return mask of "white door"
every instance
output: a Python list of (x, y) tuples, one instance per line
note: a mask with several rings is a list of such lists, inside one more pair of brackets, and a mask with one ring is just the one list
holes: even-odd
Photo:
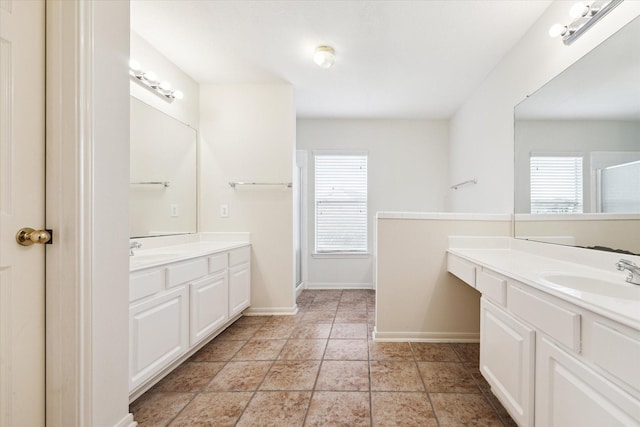
[(44, 146), (45, 16), (45, 1), (0, 0), (0, 426), (45, 426), (44, 281), (44, 245), (19, 246), (16, 241), (16, 232), (23, 227), (44, 228)]

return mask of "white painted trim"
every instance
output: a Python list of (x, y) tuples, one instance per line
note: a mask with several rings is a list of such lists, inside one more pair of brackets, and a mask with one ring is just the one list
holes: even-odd
[(521, 221), (525, 222), (536, 221), (534, 222), (543, 221), (591, 221), (596, 220), (600, 221), (605, 220), (635, 220), (640, 219), (640, 214), (636, 213), (587, 213), (583, 214), (515, 214), (515, 221)]
[(432, 342), (436, 343), (445, 342), (468, 343), (478, 343), (480, 340), (480, 333), (442, 332), (378, 332), (374, 328), (373, 335), (373, 340), (376, 342)]
[(325, 289), (374, 289), (373, 283), (351, 283), (329, 282), (306, 282), (306, 289), (322, 290)]
[(311, 254), (313, 258), (324, 259), (367, 259), (372, 257), (372, 254), (369, 252), (343, 252), (321, 253), (317, 253), (315, 252)]
[(135, 427), (139, 424), (134, 420), (132, 413), (128, 413), (122, 420), (117, 423), (114, 427)]
[(49, 1), (47, 5), (47, 104), (46, 108), (47, 120), (47, 227), (54, 230), (55, 244), (47, 248), (46, 267), (47, 294), (46, 299), (46, 417), (48, 426), (80, 427), (92, 425), (92, 354), (91, 350), (92, 328), (92, 261), (91, 257), (92, 235), (92, 120), (86, 106), (91, 105), (92, 89), (93, 3), (87, 2)]
[(294, 315), (298, 313), (298, 309), (297, 305), (290, 307), (251, 307), (244, 311), (243, 315), (248, 316), (261, 316), (284, 315)]
[(297, 299), (300, 295), (305, 288), (306, 290), (306, 284), (303, 280), (296, 288), (295, 298)]
[(511, 221), (512, 217), (512, 214), (494, 214), (472, 213), (458, 213), (436, 212), (389, 212), (381, 211), (376, 214), (376, 219), (405, 219), (428, 220), (448, 220), (471, 221)]

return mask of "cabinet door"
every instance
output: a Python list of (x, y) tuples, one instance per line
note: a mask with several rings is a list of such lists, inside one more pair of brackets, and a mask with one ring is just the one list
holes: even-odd
[(626, 393), (600, 375), (554, 344), (539, 333), (537, 344), (536, 361), (536, 425), (548, 427), (559, 427), (572, 426), (589, 427), (640, 426), (640, 401)]
[(232, 317), (246, 308), (250, 306), (250, 263), (239, 265), (229, 269), (229, 317)]
[(180, 356), (185, 353), (188, 347), (188, 316), (189, 304), (187, 287), (180, 287), (138, 304), (130, 305), (130, 328), (129, 332), (130, 354), (130, 374), (129, 391), (133, 390), (160, 371)]
[(217, 274), (201, 280), (190, 285), (190, 345), (193, 346), (226, 322), (228, 318), (228, 280), (227, 271)]
[(481, 323), (480, 368), (481, 372), (491, 386), (494, 393), (517, 423), (521, 426), (533, 426), (534, 407), (533, 402), (534, 394), (533, 389), (534, 371), (535, 331), (517, 320), (500, 308), (482, 297), (481, 302)]

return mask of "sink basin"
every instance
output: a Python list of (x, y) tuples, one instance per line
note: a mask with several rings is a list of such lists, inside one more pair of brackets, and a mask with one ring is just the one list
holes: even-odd
[(602, 296), (631, 300), (640, 301), (640, 286), (628, 284), (621, 279), (620, 283), (593, 277), (558, 273), (543, 275), (544, 280), (552, 284), (567, 288), (584, 293), (596, 294)]
[(153, 253), (137, 253), (134, 255), (129, 257), (130, 264), (135, 264), (150, 263), (158, 261), (167, 260), (177, 256), (176, 252), (155, 252)]

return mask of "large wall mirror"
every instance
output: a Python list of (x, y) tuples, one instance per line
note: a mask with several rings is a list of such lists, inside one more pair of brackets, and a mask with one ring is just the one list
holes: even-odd
[(196, 232), (196, 131), (187, 125), (132, 97), (131, 96), (130, 145), (130, 236), (136, 238)]
[(640, 18), (636, 18), (517, 106), (515, 112), (515, 237), (525, 239), (597, 249), (627, 252), (640, 255)]

